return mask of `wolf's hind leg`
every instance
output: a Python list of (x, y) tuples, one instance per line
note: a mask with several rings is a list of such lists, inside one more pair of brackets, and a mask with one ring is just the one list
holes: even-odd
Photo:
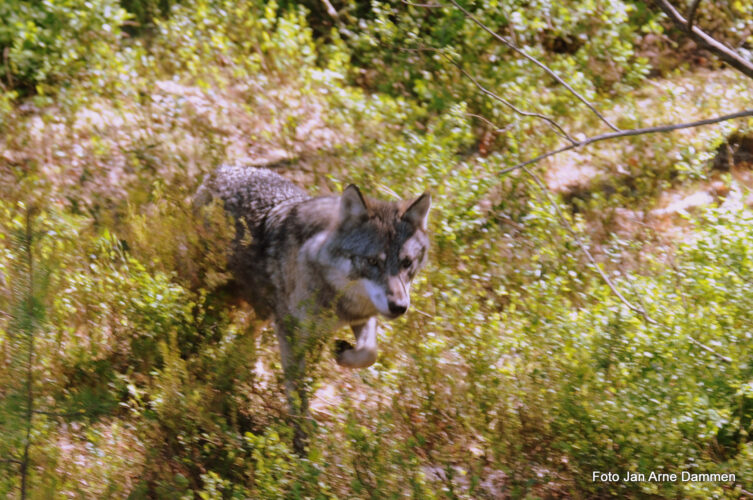
[(337, 362), (342, 366), (353, 368), (364, 368), (370, 366), (376, 361), (378, 348), (377, 343), (377, 321), (376, 317), (371, 317), (367, 322), (359, 325), (354, 325), (351, 327), (356, 338), (356, 346), (353, 348), (345, 342), (339, 345), (339, 351), (337, 355)]

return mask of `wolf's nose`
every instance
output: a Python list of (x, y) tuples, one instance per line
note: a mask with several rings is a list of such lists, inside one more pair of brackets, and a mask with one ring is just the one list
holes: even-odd
[(390, 301), (389, 300), (388, 305), (389, 310), (392, 315), (397, 316), (401, 315), (406, 312), (407, 308), (407, 305)]

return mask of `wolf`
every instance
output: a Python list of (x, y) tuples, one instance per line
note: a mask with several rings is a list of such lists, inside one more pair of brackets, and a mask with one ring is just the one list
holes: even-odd
[(342, 366), (353, 368), (366, 368), (377, 360), (377, 316), (392, 320), (404, 314), (409, 308), (411, 282), (426, 262), (429, 245), (427, 223), (432, 198), (427, 191), (415, 199), (390, 202), (365, 197), (355, 185), (348, 185), (340, 195), (314, 197), (277, 173), (264, 168), (224, 165), (202, 186), (203, 196), (218, 197), (235, 222), (235, 237), (228, 256), (228, 267), (240, 296), (250, 304), (260, 318), (273, 318), (286, 382), (286, 391), (291, 408), (299, 415), (306, 410), (306, 395), (301, 382), (305, 376), (306, 350), (327, 331), (349, 325), (355, 337), (355, 346), (342, 340), (336, 344), (336, 362)]

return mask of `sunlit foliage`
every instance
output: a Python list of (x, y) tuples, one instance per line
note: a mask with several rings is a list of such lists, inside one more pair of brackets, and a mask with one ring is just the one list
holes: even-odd
[[(410, 5), (424, 2), (332, 0), (335, 17), (318, 2), (235, 0), (52, 0), (41, 2), (11, 0), (0, 8), (0, 496), (18, 497), (24, 481), (29, 498), (489, 498), (596, 497), (736, 498), (753, 488), (753, 288), (753, 224), (748, 191), (750, 123), (734, 122), (685, 134), (637, 137), (536, 167), (551, 186), (564, 165), (592, 168), (548, 197), (528, 175), (500, 171), (565, 141), (548, 123), (486, 96), (460, 69), (516, 107), (555, 118), (574, 135), (606, 128), (573, 94), (444, 1), (439, 8)], [(274, 334), (226, 289), (225, 251), (233, 231), (221, 206), (195, 204), (194, 195), (203, 178), (223, 162), (270, 164), (314, 193), (335, 192), (353, 181), (373, 196), (406, 198), (428, 189), (433, 193), (431, 261), (414, 287), (411, 312), (394, 323), (382, 322), (379, 362), (360, 373), (337, 369), (327, 348), (311, 371), (313, 432), (307, 457), (294, 455)], [(631, 1), (509, 1), (461, 2), (478, 19), (551, 68), (623, 129), (751, 107), (750, 82), (729, 72), (713, 71), (692, 48), (676, 47), (664, 35), (671, 30), (648, 4)], [(697, 21), (750, 49), (751, 12), (744, 1), (701, 4)], [(592, 472), (733, 473), (736, 482), (593, 482)], [(706, 192), (705, 208), (669, 209), (675, 199), (692, 192)], [(587, 247), (626, 300), (621, 300), (595, 270), (580, 247)]]

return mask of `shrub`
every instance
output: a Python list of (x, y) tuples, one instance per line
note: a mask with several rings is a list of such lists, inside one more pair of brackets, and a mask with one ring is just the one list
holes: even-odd
[(54, 92), (55, 86), (65, 85), (68, 80), (78, 78), (85, 74), (93, 76), (110, 62), (118, 46), (121, 35), (121, 26), (128, 18), (126, 11), (121, 8), (117, 0), (51, 0), (43, 2), (35, 2), (23, 0), (10, 0), (0, 4), (0, 51), (8, 57), (0, 67), (0, 78), (25, 94)]

